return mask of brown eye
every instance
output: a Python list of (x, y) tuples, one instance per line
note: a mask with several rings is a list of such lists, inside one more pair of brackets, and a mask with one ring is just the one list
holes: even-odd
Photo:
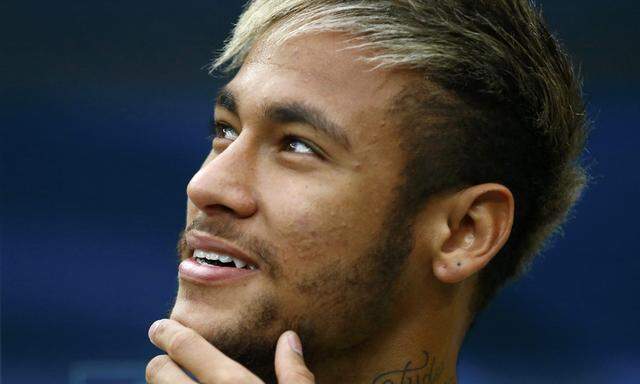
[(302, 140), (292, 136), (290, 136), (285, 138), (283, 148), (284, 151), (301, 154), (312, 155), (316, 155), (317, 153), (315, 149), (309, 144)]
[(214, 129), (215, 127), (215, 138), (218, 138), (233, 141), (238, 138), (239, 134), (238, 133), (234, 128), (229, 125), (220, 123), (216, 123)]

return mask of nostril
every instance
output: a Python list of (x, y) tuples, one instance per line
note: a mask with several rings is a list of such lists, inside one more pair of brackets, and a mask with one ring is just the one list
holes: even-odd
[(213, 204), (206, 207), (206, 209), (207, 213), (212, 214), (236, 214), (234, 210), (231, 208), (222, 204)]

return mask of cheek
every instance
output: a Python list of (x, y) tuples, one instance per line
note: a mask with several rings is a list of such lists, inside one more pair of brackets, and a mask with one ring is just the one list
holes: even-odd
[(353, 244), (349, 241), (350, 235), (346, 221), (331, 212), (316, 212), (316, 214), (303, 213), (294, 220), (288, 231), (289, 237), (292, 241), (291, 246), (296, 248), (298, 257), (303, 259), (316, 258), (319, 256), (325, 255), (331, 251), (332, 253), (349, 252), (350, 248)]
[(310, 262), (323, 260), (329, 249), (345, 251), (349, 246), (349, 236), (346, 223), (328, 207), (320, 204), (293, 204), (282, 210), (277, 219), (279, 223), (272, 226), (272, 230), (275, 230), (276, 242), (281, 246), (283, 262), (298, 260), (304, 260)]
[(271, 216), (271, 231), (275, 236), (275, 242), (281, 245), (283, 262), (298, 260), (322, 264), (340, 259), (347, 260), (352, 256), (360, 255), (371, 243), (379, 231), (382, 219), (379, 209), (370, 207), (381, 207), (382, 203), (372, 204), (368, 196), (343, 190), (339, 193), (321, 190), (325, 193), (313, 193), (307, 188), (304, 192), (288, 194), (286, 199), (282, 200), (281, 208)]

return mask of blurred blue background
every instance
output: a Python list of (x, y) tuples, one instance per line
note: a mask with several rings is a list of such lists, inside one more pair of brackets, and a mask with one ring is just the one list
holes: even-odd
[[(2, 383), (142, 383), (146, 361), (158, 352), (147, 340), (147, 326), (169, 310), (176, 287), (175, 241), (183, 223), (186, 184), (208, 151), (207, 125), (219, 79), (209, 77), (203, 68), (221, 44), (241, 9), (240, 1), (65, 1), (5, 3), (1, 4), (3, 46), (0, 63), (1, 89), (1, 267)], [(509, 286), (481, 317), (462, 350), (460, 365), (460, 383), (640, 383), (640, 306), (639, 299), (640, 259), (637, 245), (640, 187), (639, 121), (640, 5), (633, 1), (545, 1), (541, 2), (547, 18), (582, 70), (591, 119), (595, 122), (586, 158), (595, 177), (565, 231), (552, 248), (536, 261), (529, 275)]]

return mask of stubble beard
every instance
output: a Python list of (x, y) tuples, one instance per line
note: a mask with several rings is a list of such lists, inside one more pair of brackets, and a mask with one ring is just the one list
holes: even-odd
[[(240, 363), (267, 383), (277, 383), (274, 368), (274, 356), (277, 339), (284, 331), (291, 329), (297, 332), (302, 341), (306, 363), (311, 368), (319, 361), (338, 358), (355, 352), (358, 346), (371, 338), (391, 323), (393, 309), (392, 300), (401, 288), (398, 278), (412, 249), (412, 233), (409, 216), (397, 210), (386, 218), (379, 241), (360, 257), (349, 270), (338, 270), (331, 264), (313, 278), (297, 282), (295, 287), (301, 297), (305, 297), (309, 310), (286, 318), (282, 317), (284, 305), (271, 295), (258, 296), (235, 317), (238, 321), (216, 329), (215, 340), (208, 341), (230, 358)], [(210, 233), (232, 240), (242, 238), (228, 225), (214, 226), (208, 225), (206, 229)], [(274, 253), (267, 256), (273, 262), (280, 259)], [(179, 243), (179, 249), (185, 245), (183, 236)], [(270, 249), (261, 246), (261, 252)]]

